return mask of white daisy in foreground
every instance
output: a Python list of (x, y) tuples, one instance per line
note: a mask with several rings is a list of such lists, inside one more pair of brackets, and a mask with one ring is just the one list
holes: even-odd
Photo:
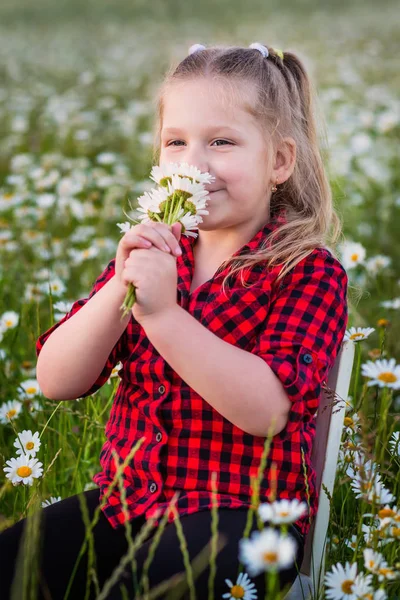
[(246, 567), (251, 576), (256, 576), (260, 573), (266, 571), (274, 570), (278, 571), (290, 567), (294, 562), (296, 557), (297, 545), (294, 539), (288, 536), (283, 536), (278, 532), (271, 528), (266, 528), (261, 531), (253, 531), (251, 539), (243, 538), (239, 541), (239, 559)]
[(41, 503), (41, 505), (44, 509), (47, 506), (49, 506), (58, 502), (61, 501), (61, 496), (56, 497), (52, 497), (51, 495), (50, 499), (47, 499)]
[(17, 325), (19, 321), (19, 314), (13, 311), (6, 311), (0, 318), (0, 330), (4, 332), (17, 326)]
[(0, 423), (8, 423), (12, 419), (16, 418), (20, 414), (22, 407), (22, 403), (16, 400), (12, 400), (4, 403), (0, 406)]
[(247, 574), (248, 573), (241, 572), (237, 578), (236, 584), (233, 584), (231, 580), (225, 578), (225, 582), (230, 589), (230, 592), (223, 594), (221, 598), (226, 598), (229, 600), (235, 600), (239, 599), (248, 600), (258, 600), (257, 592), (255, 588), (255, 584), (251, 581)]
[(31, 398), (35, 397), (37, 395), (42, 394), (37, 380), (35, 379), (28, 379), (20, 383), (21, 389), (18, 390), (20, 397)]
[(392, 454), (396, 454), (400, 457), (400, 431), (396, 431), (395, 433), (394, 431), (390, 439), (389, 444)]
[(357, 576), (353, 585), (352, 590), (357, 600), (362, 599), (366, 599), (370, 598), (370, 594), (373, 592), (372, 581), (372, 574), (367, 574), (361, 573)]
[(43, 473), (43, 465), (35, 458), (30, 458), (26, 455), (22, 455), (17, 458), (12, 458), (6, 462), (7, 466), (3, 468), (7, 478), (15, 485), (22, 483), (26, 485), (33, 485), (33, 479), (41, 477)]
[(30, 456), (35, 457), (40, 447), (41, 443), (38, 432), (33, 433), (29, 430), (23, 430), (18, 436), (13, 445), (17, 448), (16, 454), (19, 455), (25, 454), (26, 456)]
[(376, 329), (372, 328), (351, 327), (350, 329), (345, 331), (344, 341), (349, 340), (354, 342), (358, 342), (367, 339), (371, 333)]
[(264, 522), (268, 521), (275, 524), (288, 523), (292, 523), (296, 521), (307, 512), (307, 505), (305, 502), (301, 502), (297, 499), (290, 500), (286, 499), (281, 499), (271, 503), (263, 503), (259, 505), (258, 512), (261, 518)]
[(376, 385), (380, 387), (387, 387), (393, 389), (400, 389), (400, 365), (396, 365), (395, 359), (391, 358), (390, 360), (384, 359), (377, 359), (375, 362), (369, 361), (361, 366), (361, 374), (371, 379), (367, 384), (368, 387)]
[(351, 566), (348, 561), (344, 567), (339, 563), (332, 566), (332, 571), (327, 573), (324, 578), (325, 584), (328, 589), (326, 591), (326, 598), (330, 600), (356, 600), (356, 596), (353, 592), (353, 588), (357, 575), (357, 564), (353, 563)]

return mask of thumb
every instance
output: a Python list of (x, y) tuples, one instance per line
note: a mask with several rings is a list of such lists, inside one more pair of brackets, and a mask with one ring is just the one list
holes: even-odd
[(180, 222), (178, 221), (172, 225), (172, 233), (174, 234), (178, 241), (179, 241), (181, 234), (182, 230), (182, 226)]

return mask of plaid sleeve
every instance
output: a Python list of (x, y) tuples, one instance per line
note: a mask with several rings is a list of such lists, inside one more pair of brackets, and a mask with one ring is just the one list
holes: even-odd
[[(63, 323), (70, 318), (82, 308), (94, 294), (98, 292), (115, 274), (115, 259), (112, 259), (96, 280), (88, 297), (74, 302), (69, 312), (64, 317), (45, 332), (38, 337), (36, 344), (36, 355), (38, 357), (44, 344), (53, 332)], [(120, 338), (116, 343), (110, 354), (102, 371), (91, 387), (83, 394), (79, 397), (85, 397), (92, 394), (105, 384), (109, 378), (113, 368), (117, 363), (125, 358), (128, 353), (127, 333), (128, 327), (127, 327)]]
[(280, 380), (292, 404), (287, 428), (294, 431), (308, 412), (308, 420), (317, 410), (323, 381), (327, 378), (342, 343), (347, 325), (347, 289), (348, 279), (345, 269), (331, 253), (324, 249), (319, 249), (299, 262), (284, 278), (270, 305), (266, 321), (251, 352), (262, 358), (269, 366)]

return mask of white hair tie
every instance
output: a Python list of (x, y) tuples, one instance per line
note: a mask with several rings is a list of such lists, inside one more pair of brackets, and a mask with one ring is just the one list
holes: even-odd
[(193, 44), (189, 49), (189, 55), (197, 51), (199, 51), (207, 48), (204, 45), (200, 44)]
[(256, 42), (249, 45), (249, 48), (253, 49), (257, 49), (263, 56), (263, 57), (267, 58), (269, 55), (269, 53), (268, 48), (261, 44), (261, 43)]

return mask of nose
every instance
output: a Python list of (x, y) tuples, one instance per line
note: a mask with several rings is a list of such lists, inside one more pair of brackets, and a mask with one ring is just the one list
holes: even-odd
[(180, 158), (182, 162), (186, 162), (190, 165), (194, 166), (202, 172), (210, 172), (210, 164), (205, 152), (204, 152), (200, 146), (193, 147), (187, 148), (187, 152), (181, 154)]

